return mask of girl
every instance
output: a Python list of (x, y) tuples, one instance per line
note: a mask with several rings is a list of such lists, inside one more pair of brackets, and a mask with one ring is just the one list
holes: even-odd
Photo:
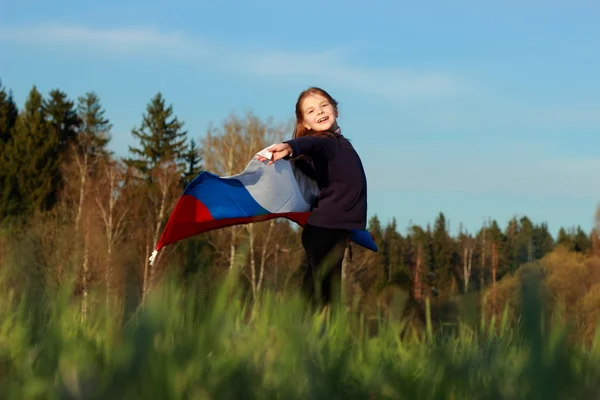
[[(337, 102), (323, 89), (312, 87), (300, 93), (295, 107), (296, 123), (292, 139), (272, 146), (267, 149), (273, 153), (268, 166), (281, 159), (291, 159), (295, 166), (317, 182), (320, 193), (302, 232), (302, 243), (308, 257), (308, 269), (303, 282), (303, 288), (310, 300), (322, 305), (331, 304), (334, 288), (338, 289), (341, 281), (341, 268), (345, 249), (349, 241), (350, 229), (365, 229), (367, 214), (367, 183), (361, 160), (351, 143), (341, 134), (341, 130), (337, 123), (338, 113)], [(256, 156), (259, 161), (268, 161), (263, 156)]]

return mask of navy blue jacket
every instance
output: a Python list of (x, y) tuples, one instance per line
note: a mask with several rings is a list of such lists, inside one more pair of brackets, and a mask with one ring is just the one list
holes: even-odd
[(294, 164), (303, 172), (316, 181), (320, 190), (320, 194), (307, 221), (308, 224), (326, 228), (347, 229), (365, 229), (367, 221), (367, 182), (361, 159), (349, 141), (340, 134), (332, 133), (326, 135), (312, 136), (305, 136), (289, 140), (285, 142), (290, 145), (292, 152), (291, 158), (296, 158), (300, 156), (306, 156), (310, 159), (308, 163), (301, 159), (294, 160)]

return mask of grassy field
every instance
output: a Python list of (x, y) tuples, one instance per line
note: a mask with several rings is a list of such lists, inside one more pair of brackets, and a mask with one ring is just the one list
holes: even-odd
[(376, 333), (366, 333), (365, 321), (356, 315), (336, 309), (328, 319), (323, 315), (311, 315), (297, 298), (278, 299), (266, 293), (256, 305), (250, 306), (226, 283), (208, 305), (196, 289), (168, 279), (153, 292), (146, 306), (130, 316), (121, 319), (99, 305), (92, 307), (86, 319), (82, 319), (79, 301), (67, 289), (52, 298), (39, 294), (18, 296), (4, 285), (0, 299), (0, 392), (3, 399), (370, 399), (591, 399), (600, 396), (600, 340), (585, 348), (567, 340), (568, 326), (545, 323), (540, 316), (540, 305), (535, 295), (525, 296), (520, 321), (515, 325), (483, 318), (448, 328), (428, 328), (421, 332), (414, 331), (401, 319), (381, 319)]

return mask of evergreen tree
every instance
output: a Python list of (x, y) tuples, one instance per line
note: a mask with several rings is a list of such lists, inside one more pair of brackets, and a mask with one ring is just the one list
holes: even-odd
[(106, 147), (111, 139), (110, 132), (112, 125), (108, 119), (104, 116), (105, 112), (96, 93), (90, 92), (78, 98), (77, 112), (77, 116), (80, 122), (79, 128), (77, 132), (77, 150), (78, 154), (82, 155), (86, 154), (93, 159), (100, 156), (108, 156), (110, 152)]
[(6, 154), (9, 168), (5, 182), (7, 189), (2, 196), (1, 217), (29, 214), (36, 210), (49, 210), (57, 201), (57, 188), (60, 182), (60, 161), (57, 155), (57, 150), (59, 137), (55, 135), (49, 135), (49, 125), (46, 119), (46, 115), (42, 96), (34, 85), (31, 91), (23, 109), (16, 121), (13, 139), (7, 149)]
[(48, 123), (48, 136), (52, 137), (52, 141), (56, 143), (54, 151), (56, 157), (63, 161), (67, 153), (66, 150), (76, 137), (81, 121), (78, 116), (75, 107), (74, 102), (68, 99), (66, 93), (54, 88), (49, 94), (49, 98), (43, 102), (43, 106)]
[(506, 238), (499, 226), (498, 222), (492, 218), (487, 225), (488, 239), (500, 245), (506, 240)]
[(11, 133), (15, 125), (18, 114), (18, 109), (12, 97), (12, 91), (7, 93), (0, 80), (0, 149), (8, 141), (11, 136)]
[(520, 229), (517, 219), (513, 217), (508, 223), (505, 232), (505, 238), (506, 238), (504, 251), (503, 251), (507, 266), (510, 272), (514, 272), (519, 267), (519, 263), (517, 251), (517, 242)]
[(14, 128), (18, 114), (18, 109), (12, 97), (12, 92), (6, 92), (0, 81), (0, 186), (3, 190), (0, 190), (0, 220), (2, 220), (8, 215), (16, 212), (13, 208), (18, 207), (19, 197), (17, 192), (18, 186), (16, 180), (16, 169), (14, 165), (10, 165), (11, 159), (9, 155), (11, 145), (10, 140), (14, 132)]
[(448, 290), (451, 284), (455, 255), (454, 243), (447, 230), (445, 214), (439, 213), (435, 221), (433, 230), (431, 243), (432, 247), (432, 268), (434, 283), (438, 290)]
[(368, 224), (368, 229), (372, 235), (375, 243), (378, 247), (379, 251), (373, 255), (372, 263), (371, 265), (377, 268), (382, 270), (382, 275), (385, 275), (385, 269), (384, 244), (384, 240), (383, 231), (380, 220), (377, 215), (375, 215), (369, 219)]
[(498, 264), (496, 267), (496, 281), (500, 279), (505, 274), (511, 271), (506, 249), (508, 239), (503, 233), (499, 225), (496, 220), (490, 220), (486, 226), (486, 231), (488, 248), (487, 252), (488, 260), (487, 267), (490, 268), (490, 274), (493, 266), (492, 261), (492, 246), (496, 245), (497, 259)]
[(184, 178), (184, 186), (186, 186), (199, 174), (202, 169), (200, 152), (198, 148), (194, 139), (191, 139), (189, 149), (184, 158), (186, 165), (186, 170)]
[(571, 228), (567, 230), (561, 227), (558, 236), (557, 241), (557, 245), (565, 246), (569, 251), (585, 253), (591, 249), (592, 245), (592, 239), (591, 235), (587, 235), (581, 228), (579, 225), (575, 228)]
[(533, 241), (534, 249), (533, 253), (534, 259), (540, 259), (553, 250), (555, 245), (552, 236), (548, 230), (548, 227), (546, 223), (544, 223), (535, 226), (533, 230)]
[(565, 227), (561, 227), (558, 234), (557, 241), (557, 246), (562, 246), (568, 249), (572, 249), (573, 244), (572, 239), (565, 229), (563, 228)]
[(186, 157), (188, 153), (187, 144), (187, 131), (183, 130), (184, 123), (180, 121), (173, 114), (172, 104), (167, 106), (160, 91), (149, 102), (140, 127), (132, 129), (132, 135), (140, 141), (140, 148), (129, 147), (130, 152), (138, 158), (129, 158), (125, 160), (128, 165), (137, 168), (144, 177), (148, 178), (150, 172), (163, 162), (168, 161), (174, 161), (182, 173), (185, 171)]
[(380, 249), (383, 247), (383, 233), (380, 220), (379, 219), (376, 214), (372, 217), (371, 217), (368, 223), (368, 229), (371, 233), (373, 236), (374, 241)]
[(590, 236), (583, 231), (580, 226), (577, 226), (576, 230), (573, 236), (573, 249), (575, 252), (586, 253), (591, 249), (591, 240)]
[(534, 225), (528, 217), (524, 216), (519, 221), (520, 224), (518, 232), (515, 239), (515, 256), (516, 262), (520, 265), (534, 261), (535, 257), (535, 245), (533, 238)]
[(385, 261), (385, 266), (388, 282), (397, 281), (396, 283), (406, 283), (410, 282), (410, 274), (403, 268), (404, 264), (402, 258), (402, 237), (397, 231), (397, 223), (394, 217), (391, 222), (385, 227), (383, 238), (383, 253)]

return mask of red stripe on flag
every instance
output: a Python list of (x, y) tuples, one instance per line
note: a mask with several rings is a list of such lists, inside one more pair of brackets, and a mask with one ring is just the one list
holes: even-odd
[(211, 230), (248, 223), (264, 221), (276, 218), (286, 218), (302, 226), (305, 224), (311, 212), (295, 212), (276, 214), (267, 214), (259, 216), (221, 219), (215, 220), (210, 213), (207, 207), (191, 195), (184, 195), (178, 202), (169, 219), (158, 243), (156, 247), (157, 251), (165, 246), (183, 239), (191, 237)]

